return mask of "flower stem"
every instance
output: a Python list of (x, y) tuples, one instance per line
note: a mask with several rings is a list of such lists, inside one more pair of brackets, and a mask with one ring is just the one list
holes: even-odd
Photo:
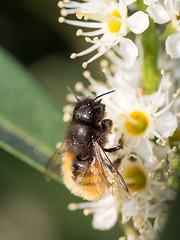
[[(144, 50), (144, 55), (142, 73), (142, 87), (145, 95), (147, 95), (151, 94), (157, 90), (160, 80), (160, 72), (158, 69), (157, 64), (158, 52), (159, 42), (156, 33), (156, 26), (152, 19), (150, 19), (149, 18), (150, 22), (148, 29), (142, 34), (142, 42)], [(137, 2), (137, 6), (139, 10), (144, 11), (146, 10), (146, 6), (144, 5), (142, 0), (138, 0)]]
[(142, 85), (144, 90), (144, 94), (148, 95), (153, 93), (153, 92), (157, 90), (160, 80), (160, 73), (157, 67), (158, 46), (158, 41), (156, 36), (155, 31), (156, 30), (155, 25), (152, 20), (150, 20), (150, 24), (148, 29), (142, 34), (142, 41), (144, 49), (144, 53), (143, 70)]

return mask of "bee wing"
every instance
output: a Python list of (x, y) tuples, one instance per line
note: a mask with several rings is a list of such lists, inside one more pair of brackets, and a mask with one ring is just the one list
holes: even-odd
[(123, 178), (119, 172), (117, 171), (105, 152), (102, 148), (98, 143), (97, 141), (93, 141), (93, 145), (95, 161), (95, 168), (98, 164), (99, 166), (100, 167), (95, 169), (100, 169), (99, 172), (100, 178), (102, 178), (102, 182), (104, 178), (105, 179), (108, 186), (110, 186), (109, 185), (118, 190), (118, 194), (119, 193), (121, 198), (123, 201), (127, 201), (130, 200), (130, 196), (129, 191)]
[(45, 171), (44, 175), (46, 180), (49, 181), (53, 178), (57, 179), (58, 177), (58, 180), (61, 180), (62, 176), (61, 169), (62, 162), (62, 158), (64, 150), (64, 144), (62, 144), (57, 150), (49, 159), (47, 162)]

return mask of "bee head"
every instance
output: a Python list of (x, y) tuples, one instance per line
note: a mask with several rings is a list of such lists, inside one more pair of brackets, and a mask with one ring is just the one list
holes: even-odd
[(88, 123), (93, 123), (97, 124), (98, 123), (103, 119), (105, 111), (105, 105), (101, 103), (101, 99), (98, 101), (94, 101), (94, 99), (89, 98), (85, 98), (82, 100), (78, 101), (75, 108), (74, 107), (73, 115), (73, 119), (79, 120)]
[(99, 98), (110, 93), (114, 92), (114, 90), (113, 90), (100, 95), (99, 95), (93, 99), (94, 98), (87, 97), (81, 100), (80, 99), (76, 97), (77, 101), (76, 105), (73, 112), (73, 119), (75, 120), (79, 120), (88, 123), (92, 123), (96, 124), (100, 122), (103, 119), (105, 111), (105, 105), (101, 103), (101, 99), (97, 101)]

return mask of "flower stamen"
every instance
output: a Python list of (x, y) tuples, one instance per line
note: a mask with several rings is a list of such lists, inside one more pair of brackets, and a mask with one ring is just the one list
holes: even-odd
[(147, 184), (147, 180), (146, 175), (143, 170), (139, 167), (137, 166), (133, 166), (135, 167), (130, 168), (126, 173), (124, 177), (127, 185), (129, 189), (134, 190), (132, 191), (137, 191), (141, 190), (145, 188)]
[(143, 134), (145, 132), (149, 125), (149, 119), (143, 112), (137, 111), (132, 112), (129, 116), (126, 116), (127, 120), (125, 124), (125, 125), (127, 132), (135, 136), (137, 136)]

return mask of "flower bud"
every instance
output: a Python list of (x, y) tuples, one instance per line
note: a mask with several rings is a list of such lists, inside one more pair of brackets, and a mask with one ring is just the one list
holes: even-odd
[(174, 158), (171, 163), (170, 165), (172, 169), (178, 173), (179, 175), (180, 173), (180, 158)]
[(178, 191), (180, 186), (180, 181), (177, 177), (173, 176), (171, 176), (168, 180), (168, 186), (175, 191)]

